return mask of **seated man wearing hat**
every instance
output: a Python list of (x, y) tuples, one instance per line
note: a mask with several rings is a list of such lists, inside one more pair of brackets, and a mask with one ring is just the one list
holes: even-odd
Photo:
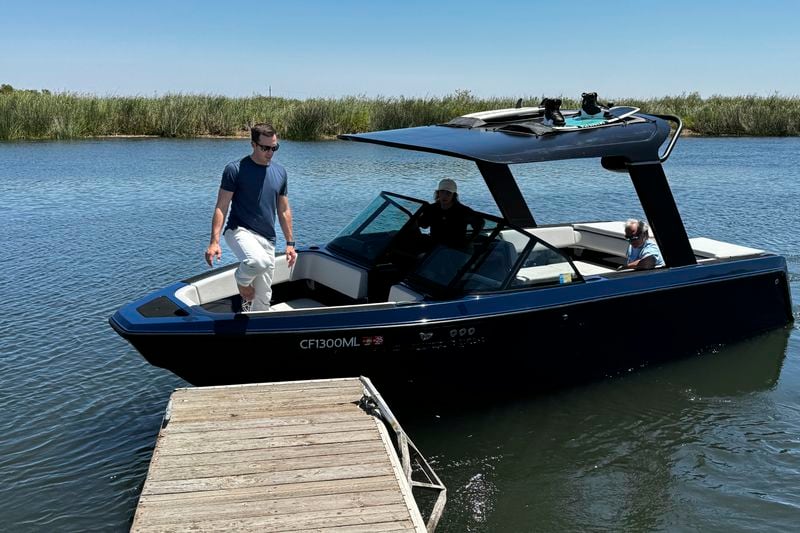
[(467, 230), (468, 224), (472, 229), (472, 236), (477, 235), (483, 227), (484, 220), (470, 208), (460, 203), (458, 199), (457, 185), (454, 180), (446, 178), (440, 181), (434, 195), (434, 202), (424, 206), (418, 222), (421, 228), (430, 228), (431, 239), (434, 243), (454, 248), (464, 248), (468, 245)]

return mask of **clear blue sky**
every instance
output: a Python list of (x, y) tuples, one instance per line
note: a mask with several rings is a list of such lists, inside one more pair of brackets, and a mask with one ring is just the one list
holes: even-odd
[(439, 96), (466, 89), (478, 96), (577, 95), (591, 89), (608, 98), (665, 96), (697, 91), (702, 95), (800, 95), (800, 2), (792, 0), (686, 1), (537, 1), (348, 1), (174, 1), (0, 0), (0, 82), (21, 88), (113, 95), (149, 95), (173, 92), (247, 96), (259, 93), (298, 98), (351, 96)]

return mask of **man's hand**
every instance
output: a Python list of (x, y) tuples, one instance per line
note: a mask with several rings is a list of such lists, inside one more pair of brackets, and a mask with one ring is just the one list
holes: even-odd
[(210, 243), (205, 253), (205, 259), (209, 266), (213, 267), (213, 263), (214, 259), (219, 260), (221, 259), (222, 252), (219, 243)]
[(288, 267), (292, 267), (295, 263), (297, 258), (297, 253), (295, 250), (294, 246), (288, 246), (287, 245), (285, 255), (286, 253)]

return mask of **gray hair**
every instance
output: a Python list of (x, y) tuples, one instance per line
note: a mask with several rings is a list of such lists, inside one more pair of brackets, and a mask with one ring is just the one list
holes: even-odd
[(635, 225), (637, 226), (638, 230), (635, 234), (641, 234), (646, 241), (649, 237), (649, 225), (642, 219), (628, 219), (625, 224), (625, 230)]

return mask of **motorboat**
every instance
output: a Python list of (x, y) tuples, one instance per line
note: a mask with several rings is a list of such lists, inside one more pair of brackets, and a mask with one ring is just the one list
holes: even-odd
[[(542, 107), (520, 107), (464, 115), (444, 124), (339, 136), (344, 140), (433, 153), (475, 161), (500, 214), (479, 213), (484, 226), (466, 239), (468, 244), (457, 249), (435, 244), (417, 222), (425, 201), (384, 190), (329, 242), (300, 249), (295, 266), (288, 268), (285, 256), (277, 255), (270, 311), (242, 312), (232, 264), (180, 281), (123, 306), (109, 319), (112, 327), (154, 365), (168, 369), (195, 386), (366, 375), (380, 383), (428, 378), (449, 380), (521, 378), (532, 387), (565, 382), (579, 375), (606, 373), (693, 353), (784, 326), (793, 320), (786, 260), (775, 253), (700, 236), (688, 237), (663, 169), (683, 128), (679, 117), (644, 113), (628, 108), (611, 108), (608, 121), (591, 127), (558, 129), (544, 123)], [(537, 223), (511, 171), (512, 165), (579, 158), (596, 158), (604, 169), (630, 178), (666, 265), (649, 270), (623, 270), (628, 245), (622, 221), (604, 220), (547, 225)], [(568, 119), (579, 112), (563, 112)]]

